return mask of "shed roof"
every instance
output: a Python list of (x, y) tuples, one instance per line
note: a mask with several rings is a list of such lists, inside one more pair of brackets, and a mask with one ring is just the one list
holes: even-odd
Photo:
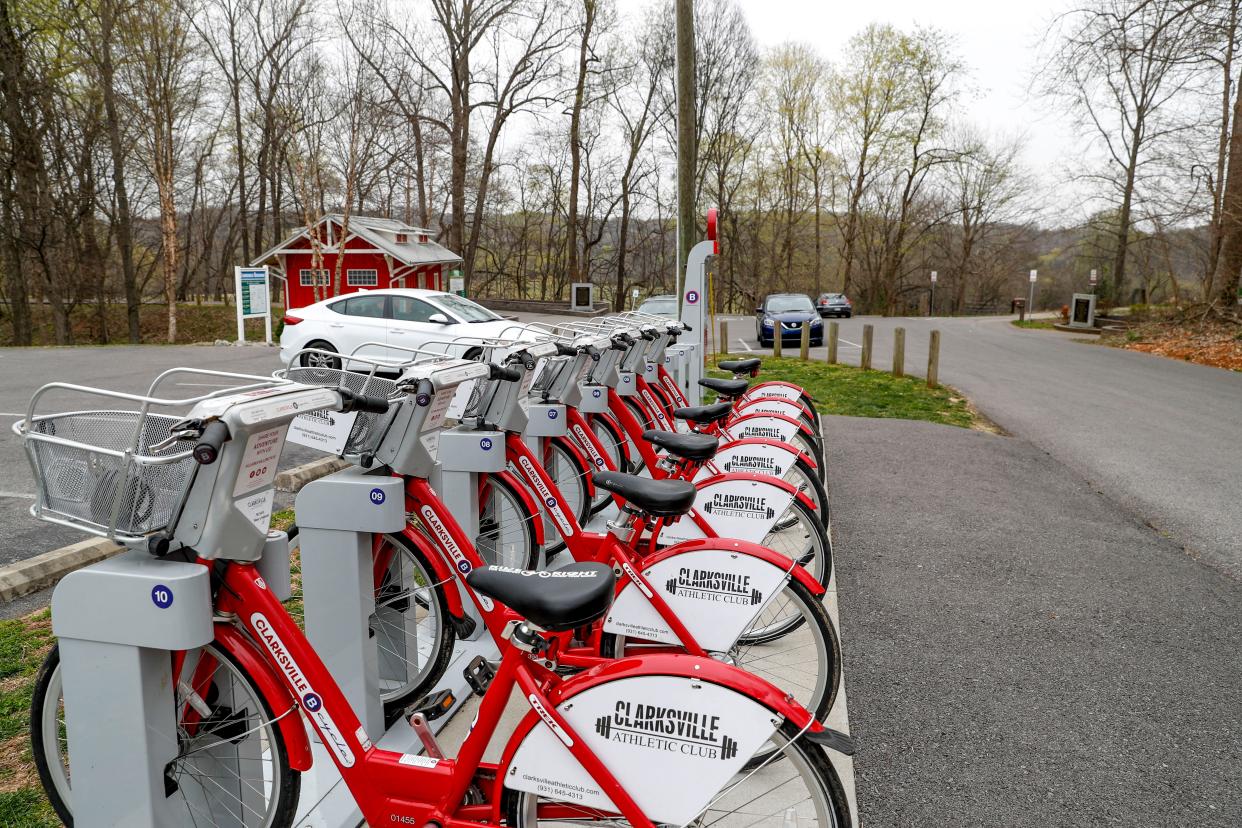
[[(412, 266), (462, 262), (461, 257), (436, 242), (430, 230), (407, 224), (397, 220), (379, 217), (351, 216), (349, 220), (349, 237), (362, 239), (403, 265)], [(309, 238), (307, 227), (302, 227), (251, 261), (252, 266), (264, 265), (277, 255), (290, 252), (305, 252), (306, 248), (298, 243)], [(345, 220), (342, 214), (326, 214), (320, 221), (320, 225), (330, 222), (337, 228), (344, 227)], [(320, 245), (324, 254), (336, 254), (339, 243)], [(396, 239), (397, 234), (406, 234), (406, 241), (399, 243)], [(427, 241), (419, 241), (419, 236), (425, 236)]]

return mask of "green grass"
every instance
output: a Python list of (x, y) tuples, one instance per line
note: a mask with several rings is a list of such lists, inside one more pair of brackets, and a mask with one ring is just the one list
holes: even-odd
[(49, 610), (44, 609), (23, 618), (0, 621), (0, 751), (0, 826), (55, 826), (60, 824), (44, 795), (35, 770), (28, 737), (29, 713), (35, 677), (39, 667), (53, 644)]
[[(804, 362), (794, 359), (765, 357), (759, 381), (780, 380), (800, 385), (811, 395), (820, 414), (917, 420), (968, 428), (979, 427), (982, 423), (962, 395), (949, 387), (928, 388), (924, 379), (912, 377), (893, 377), (890, 373), (813, 361)], [(715, 376), (729, 376), (717, 370), (710, 373)], [(720, 356), (720, 359), (739, 358), (735, 356)]]
[(1010, 323), (1016, 327), (1027, 329), (1042, 329), (1051, 330), (1055, 329), (1054, 320), (1050, 319), (1033, 319), (1020, 321), (1014, 320)]

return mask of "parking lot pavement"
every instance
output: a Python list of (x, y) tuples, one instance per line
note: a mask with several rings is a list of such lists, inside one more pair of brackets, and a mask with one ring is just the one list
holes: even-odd
[[(119, 346), (62, 348), (0, 348), (0, 566), (84, 539), (84, 532), (35, 520), (27, 512), (34, 499), (35, 486), (22, 445), (11, 431), (12, 423), (25, 416), (30, 399), (37, 389), (52, 380), (137, 393), (145, 392), (153, 379), (165, 369), (182, 366), (267, 376), (280, 366), (277, 348), (260, 345), (240, 346)], [(208, 392), (224, 382), (213, 377), (174, 377), (165, 390), (172, 397), (186, 397)], [(57, 392), (58, 396), (48, 398), (49, 410), (72, 410), (75, 406), (100, 407), (100, 401), (80, 394)], [(50, 600), (46, 591), (0, 607), (0, 616), (7, 617), (33, 609)], [(320, 457), (320, 452), (288, 444), (281, 458), (281, 469)]]
[(924, 423), (830, 417), (826, 422), (850, 721), (860, 749), (855, 757), (859, 806), (865, 824), (882, 826), (939, 825), (1175, 825), (1236, 826), (1242, 823), (1242, 754), (1242, 585), (1192, 558), (1098, 492), (1068, 467), (1026, 441)]

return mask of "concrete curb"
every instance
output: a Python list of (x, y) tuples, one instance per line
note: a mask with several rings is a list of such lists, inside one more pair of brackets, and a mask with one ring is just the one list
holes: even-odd
[(0, 602), (6, 602), (52, 585), (69, 572), (108, 558), (120, 552), (122, 548), (106, 538), (93, 538), (47, 552), (0, 569)]
[[(108, 558), (122, 551), (122, 547), (105, 538), (91, 538), (0, 568), (0, 603), (6, 603), (14, 599), (52, 586), (70, 572)], [(293, 493), (312, 481), (349, 466), (347, 462), (335, 457), (327, 457), (278, 473), (274, 485), (279, 491)]]
[(351, 463), (333, 456), (319, 459), (285, 471), (277, 474), (274, 485), (279, 492), (295, 493), (308, 483), (314, 480), (349, 467)]

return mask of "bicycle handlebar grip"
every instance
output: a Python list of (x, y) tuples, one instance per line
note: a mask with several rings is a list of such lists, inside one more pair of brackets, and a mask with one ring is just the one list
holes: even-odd
[(490, 378), (513, 382), (519, 381), (522, 377), (522, 373), (516, 369), (493, 364), (489, 366), (490, 370)]
[(215, 462), (224, 443), (230, 439), (230, 434), (227, 426), (223, 421), (214, 420), (205, 427), (201, 436), (191, 452), (197, 462), (203, 465), (209, 465)]
[(559, 356), (575, 356), (579, 353), (579, 349), (571, 345), (558, 341), (556, 344), (557, 352)]
[(390, 406), (388, 399), (352, 393), (347, 393), (341, 389), (346, 405), (343, 410), (349, 412), (358, 411), (379, 414), (386, 413)]
[(646, 341), (653, 341), (657, 339), (658, 335), (655, 331), (644, 329), (640, 334), (642, 338)]

